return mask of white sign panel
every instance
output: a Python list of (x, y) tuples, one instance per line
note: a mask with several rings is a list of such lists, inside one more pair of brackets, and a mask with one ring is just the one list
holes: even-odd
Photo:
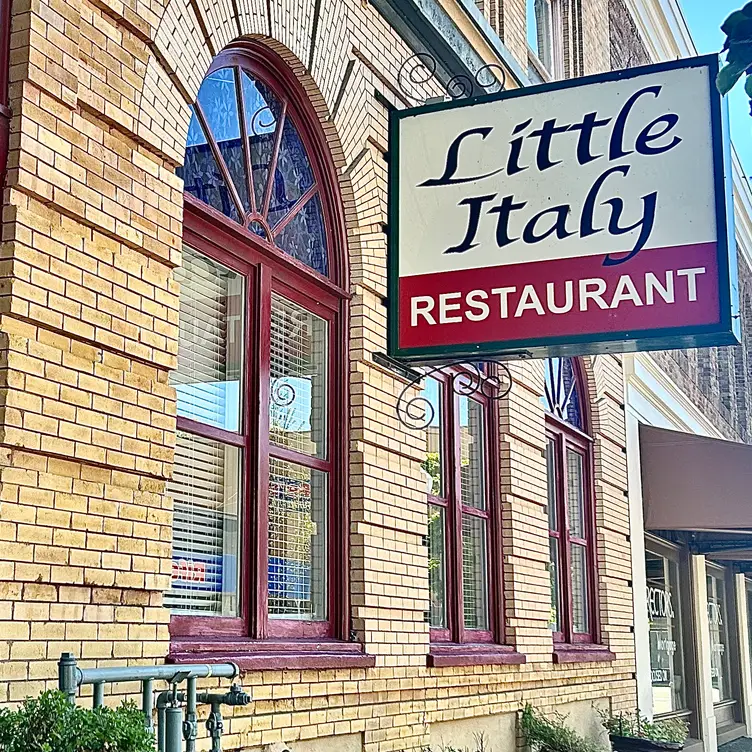
[(392, 113), (390, 140), (390, 354), (413, 360), (527, 351), (535, 355), (632, 350), (708, 344), (728, 344), (739, 341), (732, 316), (735, 298), (735, 256), (726, 209), (730, 184), (726, 175), (723, 104), (714, 84), (718, 58), (705, 57), (507, 92), (472, 101), (443, 103)]

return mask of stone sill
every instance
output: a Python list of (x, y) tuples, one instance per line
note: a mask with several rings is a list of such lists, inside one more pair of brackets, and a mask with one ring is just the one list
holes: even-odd
[(361, 644), (355, 643), (316, 641), (315, 647), (306, 641), (276, 641), (272, 643), (243, 640), (233, 641), (223, 640), (215, 642), (173, 642), (167, 659), (167, 663), (212, 663), (229, 662), (234, 663), (242, 670), (303, 670), (308, 669), (319, 670), (342, 668), (368, 668), (375, 666), (375, 656), (364, 654)]
[(553, 657), (553, 663), (558, 664), (602, 662), (609, 662), (615, 660), (616, 655), (603, 645), (583, 644), (559, 644), (554, 646)]
[(432, 644), (427, 659), (427, 665), (434, 668), (458, 666), (503, 665), (520, 665), (526, 663), (526, 657), (509, 646), (504, 646), (488, 644)]

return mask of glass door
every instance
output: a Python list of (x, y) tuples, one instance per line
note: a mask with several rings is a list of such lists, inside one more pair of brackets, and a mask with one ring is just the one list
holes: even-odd
[(691, 593), (686, 549), (653, 535), (647, 534), (645, 540), (646, 588), (645, 594), (649, 626), (649, 643), (652, 707), (653, 717), (666, 719), (673, 718), (681, 719), (689, 723), (690, 737), (699, 738), (697, 715), (697, 690), (691, 612)]
[(687, 709), (687, 702), (682, 625), (681, 601), (679, 589), (679, 569), (676, 561), (659, 554), (646, 551), (646, 565), (647, 585), (646, 596), (648, 610), (653, 714), (657, 716)]
[(735, 637), (734, 625), (732, 621), (735, 612), (731, 598), (732, 590), (728, 586), (726, 569), (707, 564), (707, 613), (710, 636), (712, 696), (715, 708), (716, 723), (718, 727), (735, 724), (737, 711), (737, 699), (735, 689), (738, 684), (732, 672), (732, 659), (733, 645), (731, 641)]

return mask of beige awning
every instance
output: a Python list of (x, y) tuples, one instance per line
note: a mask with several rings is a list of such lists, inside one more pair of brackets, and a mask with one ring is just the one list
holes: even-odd
[[(752, 529), (752, 445), (732, 442), (680, 432), (640, 425), (640, 456), (642, 477), (644, 524), (646, 530), (732, 531)], [(735, 554), (742, 556), (742, 552), (737, 550)]]

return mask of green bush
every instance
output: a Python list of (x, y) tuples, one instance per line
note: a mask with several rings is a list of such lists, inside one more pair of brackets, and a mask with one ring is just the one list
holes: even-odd
[(550, 718), (537, 714), (529, 704), (525, 708), (522, 715), (522, 729), (526, 742), (534, 752), (604, 752), (604, 747), (579, 735), (564, 723), (565, 718), (557, 714)]
[(611, 735), (639, 738), (652, 741), (682, 744), (686, 741), (688, 734), (688, 727), (685, 721), (678, 719), (672, 719), (660, 720), (651, 722), (639, 712), (633, 713), (621, 713), (614, 715), (607, 713), (601, 713), (603, 725)]
[(100, 708), (93, 710), (71, 705), (62, 692), (46, 691), (37, 698), (27, 698), (17, 710), (0, 709), (0, 752), (154, 752), (154, 739), (152, 734), (145, 729), (143, 713), (132, 703), (124, 702), (118, 709)]

